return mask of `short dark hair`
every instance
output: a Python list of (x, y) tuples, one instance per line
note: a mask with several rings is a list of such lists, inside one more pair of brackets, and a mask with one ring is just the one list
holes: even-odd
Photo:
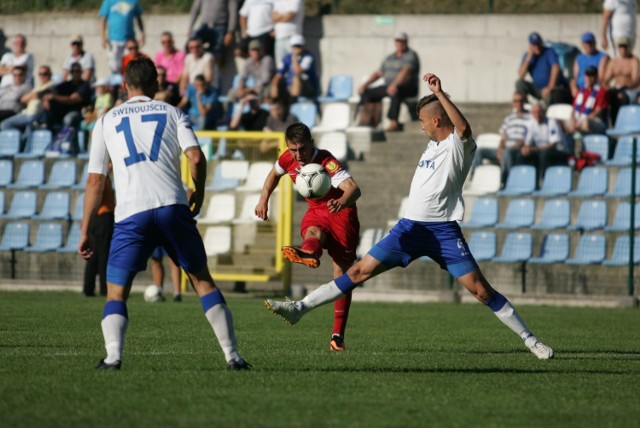
[[(448, 116), (442, 105), (435, 94), (431, 94), (424, 97), (419, 100), (416, 109), (418, 116), (423, 107), (433, 104), (433, 108), (436, 109), (437, 114), (439, 114), (445, 121), (450, 121)], [(449, 95), (445, 93), (444, 95), (449, 99)]]
[(26, 66), (23, 65), (13, 66), (13, 70), (17, 70), (23, 72), (21, 73), (26, 74), (27, 69)]
[(285, 134), (285, 141), (291, 141), (297, 143), (305, 143), (309, 142), (313, 143), (313, 139), (309, 127), (303, 123), (299, 122), (291, 125), (286, 129)]
[(143, 91), (143, 93), (151, 98), (153, 98), (158, 90), (157, 73), (156, 67), (153, 61), (148, 58), (139, 58), (129, 62), (125, 72), (125, 80), (128, 86), (133, 89), (139, 89)]

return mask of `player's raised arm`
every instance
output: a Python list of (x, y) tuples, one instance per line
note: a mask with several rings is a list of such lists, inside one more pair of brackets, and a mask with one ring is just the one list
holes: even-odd
[(444, 92), (441, 86), (441, 79), (432, 73), (428, 73), (423, 76), (423, 79), (427, 84), (429, 88), (437, 97), (452, 123), (455, 128), (457, 135), (464, 141), (468, 139), (472, 134), (470, 125), (465, 117)]
[(332, 199), (327, 202), (327, 205), (330, 213), (338, 212), (344, 207), (353, 206), (360, 197), (361, 195), (361, 191), (358, 185), (352, 177), (351, 177), (341, 182), (338, 188), (343, 191), (343, 195), (338, 199)]
[(195, 189), (190, 198), (189, 203), (194, 216), (198, 215), (201, 209), (204, 199), (206, 175), (207, 171), (207, 163), (206, 158), (199, 146), (193, 146), (186, 149), (184, 153), (189, 162), (190, 173), (194, 181)]
[(271, 195), (278, 185), (281, 176), (277, 174), (275, 167), (273, 167), (265, 180), (261, 194), (257, 205), (256, 206), (254, 211), (256, 216), (263, 220), (268, 221), (268, 205), (269, 199)]

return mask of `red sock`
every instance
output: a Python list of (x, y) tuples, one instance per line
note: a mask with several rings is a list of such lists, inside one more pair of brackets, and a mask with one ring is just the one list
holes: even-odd
[(334, 325), (333, 329), (332, 334), (338, 334), (343, 337), (344, 337), (350, 306), (352, 298), (352, 293), (350, 292), (334, 302)]
[(300, 248), (308, 252), (314, 254), (318, 258), (322, 257), (323, 251), (322, 246), (320, 242), (317, 238), (306, 238), (302, 243)]

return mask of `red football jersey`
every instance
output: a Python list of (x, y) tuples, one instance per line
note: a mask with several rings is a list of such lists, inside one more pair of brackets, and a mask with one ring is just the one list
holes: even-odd
[[(320, 150), (316, 148), (311, 160), (309, 163), (315, 163), (323, 165), (328, 174), (332, 177), (341, 172), (346, 172), (338, 160), (327, 150)], [(277, 163), (289, 176), (295, 182), (298, 174), (301, 167), (288, 150), (279, 157)], [(323, 198), (315, 199), (305, 198), (310, 207), (326, 206), (326, 201), (333, 199), (338, 199), (343, 195), (343, 191), (337, 188), (332, 186), (328, 193)]]

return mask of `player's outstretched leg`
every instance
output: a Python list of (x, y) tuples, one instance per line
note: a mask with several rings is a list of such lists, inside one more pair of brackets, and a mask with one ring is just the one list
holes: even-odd
[(240, 370), (249, 369), (250, 365), (241, 357), (237, 349), (237, 344), (234, 331), (232, 315), (226, 304), (225, 300), (219, 288), (212, 292), (201, 296), (200, 300), (206, 317), (212, 327), (225, 356), (229, 370)]
[(305, 239), (304, 239), (300, 247), (290, 246), (284, 246), (282, 249), (283, 256), (291, 262), (301, 264), (311, 268), (315, 268), (319, 267), (321, 257), (323, 252), (322, 245), (319, 239), (315, 237), (310, 237)]
[(101, 324), (107, 356), (98, 363), (95, 369), (106, 370), (119, 370), (121, 366), (122, 354), (125, 341), (125, 335), (128, 323), (128, 315), (126, 303), (120, 300), (111, 300), (106, 302), (103, 313), (103, 318)]

